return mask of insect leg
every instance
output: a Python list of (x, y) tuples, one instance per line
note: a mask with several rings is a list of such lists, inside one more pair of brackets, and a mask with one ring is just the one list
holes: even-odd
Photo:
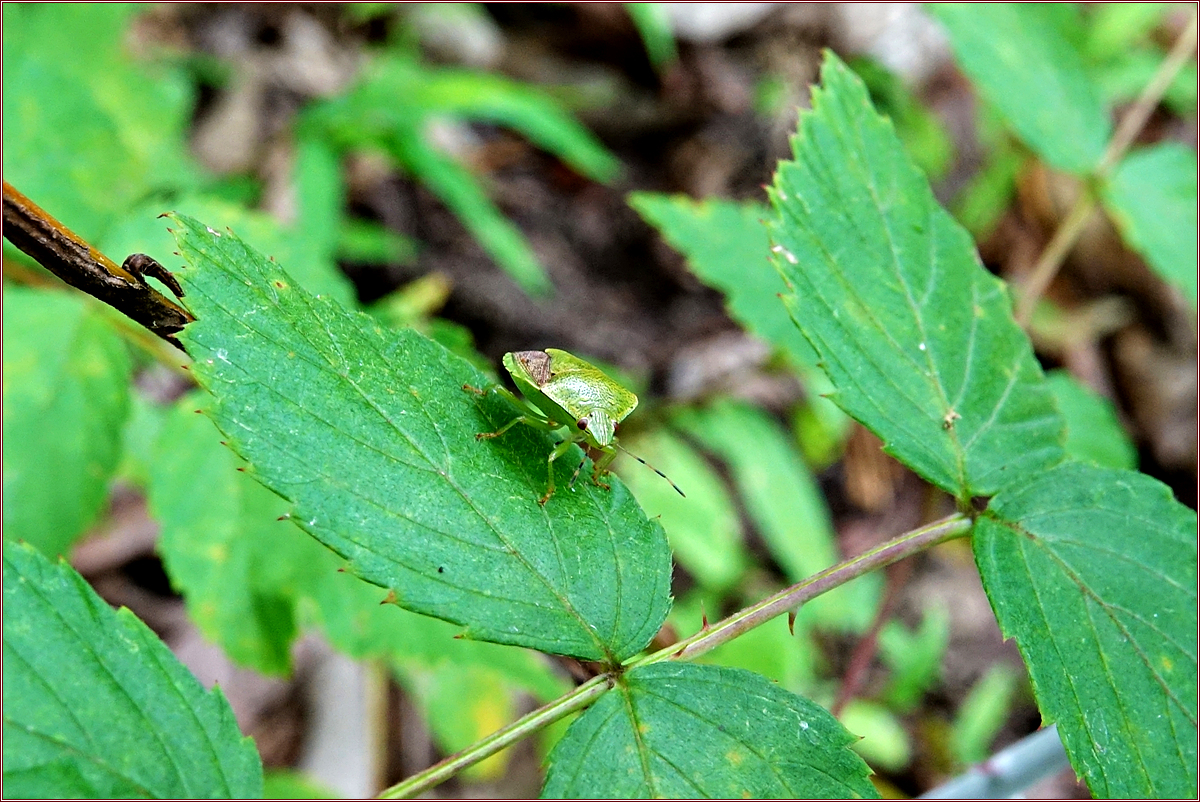
[(593, 452), (594, 464), (592, 479), (594, 484), (605, 489), (611, 489), (609, 485), (601, 481), (600, 478), (604, 473), (608, 472), (608, 467), (613, 461), (617, 454), (616, 450), (611, 448), (605, 448), (598, 456)]
[(575, 441), (569, 438), (557, 445), (547, 459), (547, 490), (544, 496), (539, 499), (539, 504), (544, 505), (554, 493), (555, 487), (553, 476), (553, 462), (567, 452)]

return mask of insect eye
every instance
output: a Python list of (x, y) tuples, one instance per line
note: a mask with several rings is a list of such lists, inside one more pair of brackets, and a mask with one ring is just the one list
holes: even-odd
[(577, 421), (577, 427), (581, 430), (586, 430), (588, 427), (587, 421), (585, 419), (581, 419)]

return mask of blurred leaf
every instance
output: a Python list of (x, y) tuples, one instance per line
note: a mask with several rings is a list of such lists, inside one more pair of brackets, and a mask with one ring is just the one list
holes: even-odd
[[(1133, 101), (1151, 80), (1167, 54), (1154, 40), (1154, 34), (1172, 11), (1171, 3), (1099, 3), (1088, 6), (1085, 54), (1089, 62), (1089, 69), (1110, 105)], [(1163, 103), (1182, 116), (1196, 112), (1196, 66), (1194, 61), (1177, 74), (1163, 96)]]
[[(1153, 78), (1165, 58), (1165, 54), (1160, 48), (1148, 47), (1124, 53), (1118, 59), (1092, 67), (1091, 71), (1107, 102), (1111, 105), (1132, 102)], [(1165, 106), (1177, 115), (1185, 117), (1196, 113), (1197, 95), (1197, 72), (1195, 61), (1183, 66), (1165, 90), (1162, 101)]]
[[(683, 410), (672, 420), (726, 462), (742, 499), (759, 532), (790, 582), (799, 582), (835, 564), (841, 558), (824, 496), (792, 445), (786, 432), (765, 413), (743, 402), (721, 400), (703, 409)], [(881, 577), (875, 575), (841, 586), (805, 605), (805, 614), (826, 627), (860, 629), (868, 625), (877, 606)]]
[(293, 169), (296, 205), (296, 221), (291, 234), (302, 242), (301, 247), (315, 257), (314, 261), (331, 262), (337, 254), (344, 221), (345, 202), (339, 155), (324, 141), (314, 136), (301, 136), (297, 142)]
[(974, 175), (957, 199), (955, 206), (955, 217), (972, 235), (979, 242), (989, 236), (1011, 203), (1015, 193), (1017, 179), (1026, 160), (1025, 155), (1013, 147), (1001, 146), (990, 152), (982, 169)]
[(256, 249), (276, 260), (308, 291), (329, 296), (346, 305), (354, 304), (355, 290), (349, 280), (337, 269), (330, 256), (308, 247), (308, 241), (294, 230), (283, 227), (270, 216), (207, 195), (192, 195), (173, 200), (169, 205), (159, 202), (148, 203), (129, 213), (102, 242), (104, 251), (115, 254), (143, 252), (155, 257), (172, 272), (179, 267), (179, 258), (172, 253), (177, 249), (169, 230), (171, 222), (159, 216), (166, 212), (194, 215), (208, 222), (214, 231), (224, 232), (232, 228)]
[(918, 630), (911, 632), (896, 620), (889, 621), (880, 631), (879, 642), (881, 656), (892, 671), (884, 695), (890, 707), (905, 713), (918, 705), (923, 694), (940, 679), (942, 661), (948, 647), (950, 631), (949, 612), (940, 604), (926, 608)]
[(1104, 203), (1117, 222), (1126, 241), (1142, 254), (1160, 276), (1179, 289), (1195, 307), (1197, 299), (1197, 160), (1195, 151), (1178, 143), (1161, 143), (1131, 152), (1117, 167), (1103, 187)]
[(661, 71), (664, 67), (678, 58), (675, 42), (667, 9), (663, 3), (651, 2), (629, 2), (624, 5), (640, 35), (649, 58), (655, 69)]
[(749, 561), (743, 545), (741, 526), (737, 511), (724, 484), (702, 456), (678, 437), (664, 429), (635, 438), (622, 438), (630, 450), (670, 477), (688, 496), (683, 498), (665, 481), (650, 470), (624, 455), (617, 460), (621, 476), (647, 513), (661, 520), (676, 560), (704, 587), (717, 591), (730, 589), (740, 578)]
[(908, 765), (911, 758), (911, 746), (909, 736), (895, 715), (879, 704), (863, 699), (852, 699), (845, 706), (839, 718), (845, 729), (862, 739), (853, 744), (854, 751), (870, 764), (890, 772), (898, 772)]
[(976, 682), (961, 704), (952, 727), (951, 745), (958, 760), (966, 766), (984, 761), (992, 753), (991, 744), (1008, 717), (1017, 687), (1017, 677), (1012, 668), (1001, 663), (990, 667), (985, 675)]
[(184, 135), (192, 109), (191, 91), (181, 71), (134, 64), (124, 55), (122, 40), (135, 6), (118, 4), (4, 4), (4, 69), (5, 73), (3, 155), (5, 179), (87, 240), (98, 237), (128, 208), (151, 191), (190, 186), (195, 178), (185, 155)]
[(797, 330), (776, 298), (788, 286), (769, 262), (770, 240), (764, 221), (771, 211), (763, 205), (714, 199), (695, 201), (685, 196), (635, 192), (627, 197), (629, 205), (662, 235), (665, 241), (687, 258), (690, 269), (706, 284), (724, 293), (729, 314), (751, 332), (787, 352), (798, 365), (815, 365), (816, 355), (809, 344)]
[(318, 545), (292, 531), (293, 525), (279, 519), (287, 514), (288, 503), (236, 471), (240, 463), (229, 450), (218, 445), (219, 433), (197, 412), (205, 399), (197, 393), (181, 399), (167, 414), (154, 454), (148, 488), (149, 512), (162, 527), (158, 549), (174, 587), (184, 596), (192, 620), (205, 636), (221, 645), (234, 662), (273, 675), (290, 671), (290, 648), (298, 633), (294, 599), (304, 584), (316, 582), (315, 572), (337, 570), (337, 558), (326, 557)]
[(1067, 425), (1066, 453), (1074, 459), (1090, 461), (1102, 467), (1125, 469), (1134, 469), (1137, 465), (1137, 452), (1128, 435), (1121, 426), (1111, 403), (1076, 380), (1067, 371), (1055, 370), (1047, 374), (1047, 381)]
[[(551, 438), (524, 425), (493, 441), (478, 442), (475, 434), (495, 431), (517, 411), (498, 397), (477, 398), (462, 385), (485, 386), (486, 376), (412, 330), (386, 331), (365, 315), (347, 312), (332, 300), (308, 295), (277, 267), (231, 234), (220, 234), (189, 218), (172, 218), (180, 250), (192, 267), (181, 274), (189, 307), (198, 319), (180, 335), (195, 360), (192, 372), (215, 398), (209, 412), (256, 479), (293, 503), (291, 515), (301, 528), (346, 558), (354, 574), (390, 590), (399, 606), (466, 626), (463, 636), (596, 660), (619, 661), (640, 651), (657, 631), (669, 607), (670, 555), (660, 526), (648, 520), (618, 480), (609, 491), (584, 482), (540, 505)], [(575, 461), (569, 455), (557, 463), (564, 489)]]
[(1086, 54), (1093, 58), (1120, 58), (1128, 54), (1132, 46), (1145, 42), (1153, 31), (1161, 22), (1171, 7), (1171, 3), (1151, 2), (1131, 3), (1097, 3), (1088, 8), (1086, 32)]
[(1108, 113), (1078, 49), (1085, 37), (1077, 9), (1049, 4), (997, 3), (993, 4), (939, 3), (931, 5), (932, 12), (946, 27), (959, 64), (985, 98), (997, 107), (1026, 143), (1052, 166), (1074, 173), (1087, 173), (1096, 167), (1106, 147), (1111, 131)]
[(813, 702), (787, 692), (755, 673), (732, 668), (663, 662), (631, 669), (616, 686), (577, 719), (551, 754), (543, 798), (877, 798), (866, 765), (846, 747), (854, 740), (832, 716)]
[(304, 773), (293, 769), (270, 769), (265, 772), (263, 799), (336, 799), (340, 798), (336, 792)]
[(449, 297), (452, 287), (449, 279), (442, 273), (430, 273), (413, 280), (379, 300), (369, 308), (368, 312), (380, 320), (393, 327), (416, 326), (426, 321), (428, 317), (440, 309)]
[[(399, 670), (404, 685), (423, 712), (426, 720), (442, 751), (448, 754), (455, 753), (492, 734), (518, 717), (511, 687), (504, 684), (497, 672), (481, 665), (459, 664), (446, 661), (428, 668), (410, 663)], [(507, 769), (511, 752), (505, 750), (471, 766), (459, 776), (470, 781), (494, 780), (502, 776)]]
[(595, 181), (606, 182), (615, 178), (620, 169), (620, 163), (593, 134), (567, 114), (551, 96), (536, 87), (516, 82), (492, 73), (463, 70), (418, 68), (412, 62), (392, 62), (385, 66), (380, 78), (390, 82), (389, 88), (419, 110), (423, 116), (453, 116), (468, 120), (493, 123), (509, 127), (525, 135), (530, 141), (559, 158), (582, 175)]
[(856, 58), (848, 65), (864, 82), (878, 111), (892, 120), (898, 136), (910, 158), (932, 182), (945, 176), (954, 154), (954, 147), (944, 127), (936, 115), (924, 106), (899, 77), (871, 58)]
[(799, 135), (793, 141), (795, 161), (781, 161), (771, 193), (777, 216), (771, 223), (776, 265), (794, 286), (785, 300), (797, 325), (817, 350), (836, 390), (831, 399), (885, 441), (884, 450), (960, 500), (992, 493), (1062, 459), (1062, 424), (1026, 336), (1014, 322), (1005, 284), (982, 268), (968, 234), (937, 204), (924, 177), (908, 161), (889, 124), (872, 111), (864, 86), (832, 53), (827, 53), (820, 88), (814, 90), (812, 111), (802, 113)]
[(796, 328), (776, 298), (788, 286), (769, 262), (770, 242), (764, 220), (770, 211), (762, 205), (710, 199), (698, 202), (681, 195), (671, 196), (638, 192), (628, 195), (628, 202), (648, 223), (658, 229), (664, 240), (687, 258), (690, 269), (704, 282), (725, 294), (727, 311), (733, 319), (757, 336), (788, 354), (803, 379), (811, 409), (826, 430), (848, 429), (848, 420), (834, 405), (819, 396), (833, 389), (825, 375), (815, 368), (817, 357), (811, 346)]
[(411, 264), (416, 261), (418, 250), (417, 241), (391, 230), (379, 223), (355, 218), (347, 218), (343, 222), (338, 235), (336, 254), (338, 258), (350, 262), (373, 264)]
[(323, 103), (309, 111), (301, 129), (309, 133), (321, 132), (337, 149), (362, 148), (382, 149), (440, 197), (463, 222), (497, 263), (528, 292), (545, 293), (551, 286), (525, 239), (487, 198), (474, 175), (450, 157), (432, 147), (425, 132), (430, 120), (442, 117), (489, 122), (512, 127), (589, 178), (605, 182), (615, 175), (620, 165), (595, 137), (561, 109), (545, 92), (493, 75), (462, 70), (432, 69), (405, 58), (389, 57), (378, 60), (368, 71), (367, 79), (348, 95)]
[(975, 525), (973, 545), (984, 586), (1004, 636), (1017, 639), (1045, 722), (1056, 722), (1070, 761), (1096, 797), (1195, 797), (1197, 697), (1196, 513), (1173, 500), (1169, 488), (1144, 475), (1070, 462), (1038, 475), (1025, 485), (997, 495)]
[(198, 393), (181, 399), (168, 414), (157, 447), (148, 492), (150, 511), (163, 528), (158, 548), (174, 587), (185, 597), (192, 618), (206, 637), (221, 645), (236, 662), (270, 674), (288, 671), (290, 647), (302, 627), (319, 625), (336, 648), (355, 659), (384, 658), (416, 669), (451, 666), (480, 666), (546, 699), (553, 698), (563, 687), (537, 655), (523, 650), (455, 639), (458, 628), (381, 603), (385, 592), (342, 572), (344, 561), (279, 517), (286, 515), (289, 504), (236, 469), (244, 464), (228, 449), (219, 445), (220, 434), (208, 419), (194, 412), (205, 400)]
[[(822, 471), (831, 466), (841, 457), (852, 422), (850, 418), (826, 398), (810, 395), (794, 407), (791, 421), (796, 440), (805, 461), (816, 472)], [(812, 368), (812, 376), (820, 378), (822, 385), (829, 385), (828, 379), (819, 370)]]
[(501, 214), (485, 194), (470, 172), (453, 159), (442, 154), (426, 143), (418, 132), (397, 132), (393, 138), (395, 155), (421, 182), (425, 184), (455, 213), (488, 253), (525, 291), (537, 295), (547, 294), (551, 288), (548, 277), (520, 230)]
[(122, 432), (129, 409), (130, 358), (101, 306), (75, 293), (33, 290), (5, 285), (3, 325), (3, 490), (4, 538), (28, 540), (49, 556), (65, 554), (101, 511), (108, 494), (109, 483), (120, 459)]
[(232, 712), (220, 691), (207, 692), (156, 636), (128, 610), (113, 611), (65, 562), (50, 563), (29, 545), (4, 542), (4, 664), (4, 783), (6, 796), (30, 798), (250, 798), (262, 795), (262, 769), (253, 741), (240, 735)]
[(121, 457), (114, 477), (143, 489), (147, 487), (153, 467), (153, 451), (166, 417), (165, 408), (149, 399), (135, 387), (129, 393), (129, 413), (125, 423), (120, 451)]

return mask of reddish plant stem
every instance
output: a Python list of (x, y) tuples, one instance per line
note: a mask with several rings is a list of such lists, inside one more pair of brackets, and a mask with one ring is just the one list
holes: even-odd
[(884, 601), (880, 606), (869, 629), (855, 646), (836, 699), (830, 710), (835, 717), (839, 717), (846, 704), (857, 695), (865, 680), (868, 669), (877, 651), (879, 633), (884, 625), (892, 616), (901, 596), (901, 592), (912, 574), (912, 561), (905, 561), (894, 564), (887, 571), (887, 581)]

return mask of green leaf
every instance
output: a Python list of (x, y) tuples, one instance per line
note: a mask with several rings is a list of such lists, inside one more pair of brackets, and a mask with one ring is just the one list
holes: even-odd
[[(222, 235), (189, 218), (175, 217), (177, 243), (192, 268), (181, 272), (189, 307), (198, 318), (181, 336), (193, 357), (196, 379), (215, 396), (210, 413), (257, 480), (293, 503), (291, 516), (303, 529), (349, 560), (351, 571), (370, 582), (391, 589), (399, 606), (466, 626), (463, 636), (585, 658), (618, 661), (640, 651), (660, 627), (669, 606), (670, 560), (661, 527), (647, 519), (619, 481), (608, 491), (583, 481), (540, 508), (550, 437), (522, 426), (493, 441), (477, 441), (476, 434), (495, 431), (517, 412), (495, 395), (481, 400), (462, 386), (485, 386), (486, 378), (468, 363), (411, 330), (387, 331), (365, 315), (347, 312), (334, 301), (303, 293), (281, 270), (230, 233)], [(565, 489), (576, 461), (568, 456), (555, 463)]]
[(827, 53), (820, 88), (814, 90), (812, 111), (802, 114), (800, 132), (793, 141), (795, 161), (781, 162), (771, 193), (777, 216), (770, 224), (776, 265), (793, 286), (785, 301), (796, 323), (815, 348), (836, 390), (831, 399), (881, 438), (885, 450), (960, 500), (988, 494), (1062, 459), (1062, 425), (1027, 338), (1013, 320), (1010, 299), (1002, 282), (982, 269), (968, 234), (938, 205), (921, 173), (907, 159), (889, 123), (872, 110), (863, 83), (831, 53)]
[(1047, 374), (1047, 383), (1067, 424), (1066, 452), (1071, 458), (1093, 462), (1103, 467), (1126, 469), (1134, 469), (1137, 465), (1137, 451), (1119, 422), (1112, 404), (1077, 381), (1067, 371), (1055, 370)]
[(338, 233), (336, 254), (338, 258), (350, 262), (377, 264), (415, 264), (418, 253), (417, 242), (376, 222), (352, 218), (345, 219)]
[[(840, 561), (833, 525), (823, 495), (783, 429), (762, 411), (746, 403), (724, 400), (703, 409), (687, 409), (672, 420), (714, 452), (727, 464), (742, 500), (760, 535), (790, 582), (799, 582)], [(804, 613), (829, 626), (866, 628), (878, 604), (881, 577), (871, 575), (836, 589), (804, 605)]]
[(1107, 145), (1112, 125), (1098, 89), (1088, 73), (1078, 47), (1082, 43), (1083, 31), (1077, 10), (1045, 4), (997, 3), (993, 4), (939, 3), (930, 8), (946, 28), (959, 64), (984, 97), (999, 109), (1023, 140), (1049, 164), (1069, 172), (1086, 173), (1096, 167)]
[(1120, 163), (1103, 187), (1104, 203), (1117, 222), (1125, 239), (1140, 253), (1160, 276), (1179, 289), (1195, 306), (1197, 298), (1197, 158), (1194, 150), (1177, 143), (1161, 143), (1132, 152)]
[(107, 499), (109, 482), (120, 459), (123, 426), (128, 412), (131, 365), (126, 349), (99, 306), (76, 294), (5, 286), (3, 332), (3, 435), (4, 538), (28, 540), (48, 555), (65, 554), (96, 517)]
[(972, 541), (983, 583), (1005, 637), (1015, 638), (1027, 665), (1043, 719), (1056, 723), (1075, 771), (1085, 778), (1094, 797), (1194, 798), (1197, 784), (1197, 684), (1196, 513), (1173, 500), (1167, 487), (1144, 475), (1072, 462), (1043, 473), (1024, 486), (998, 495), (977, 523)]
[(146, 397), (135, 387), (129, 391), (130, 406), (122, 434), (121, 457), (114, 476), (117, 480), (142, 489), (148, 486), (152, 469), (152, 453), (165, 417), (165, 408)]
[(293, 170), (293, 182), (295, 186), (296, 210), (295, 233), (305, 249), (323, 261), (333, 260), (338, 250), (340, 231), (344, 223), (345, 191), (343, 186), (339, 154), (326, 142), (316, 137), (302, 135), (296, 145)]
[(1089, 9), (1088, 27), (1086, 33), (1086, 52), (1090, 58), (1121, 58), (1138, 45), (1149, 41), (1154, 29), (1158, 27), (1170, 10), (1170, 3), (1139, 2), (1135, 3), (1112, 3), (1098, 4)]
[(5, 179), (86, 239), (100, 236), (119, 214), (151, 190), (189, 185), (191, 168), (186, 161), (183, 134), (192, 109), (191, 90), (181, 71), (158, 69), (152, 78), (150, 68), (134, 64), (124, 55), (122, 41), (134, 6), (115, 4), (91, 4), (74, 8), (66, 4), (4, 5), (4, 71), (5, 75), (3, 153)]
[(278, 520), (287, 513), (289, 504), (236, 469), (244, 463), (218, 442), (220, 434), (206, 417), (194, 413), (203, 403), (198, 394), (181, 399), (168, 414), (157, 446), (148, 492), (150, 511), (163, 527), (158, 548), (174, 587), (185, 597), (191, 616), (206, 637), (221, 645), (236, 662), (273, 674), (289, 670), (289, 649), (301, 628), (319, 626), (337, 649), (357, 659), (383, 658), (411, 670), (485, 669), (491, 674), (547, 700), (562, 692), (562, 685), (536, 653), (485, 643), (455, 639), (454, 626), (380, 603), (384, 591), (339, 571), (345, 562), (290, 523)]
[(740, 579), (749, 562), (742, 540), (741, 525), (737, 510), (723, 482), (702, 456), (678, 437), (665, 430), (659, 430), (648, 435), (627, 440), (629, 449), (675, 481), (688, 496), (683, 497), (657, 474), (624, 455), (619, 458), (618, 465), (627, 485), (649, 515), (661, 520), (676, 560), (704, 587), (717, 591), (728, 590)]
[(253, 740), (240, 736), (232, 711), (220, 691), (206, 692), (154, 634), (128, 610), (113, 611), (65, 562), (51, 563), (27, 545), (4, 542), (4, 756), (5, 794), (14, 797), (52, 798), (59, 797), (251, 798), (262, 795), (262, 771)]
[(543, 798), (877, 798), (866, 765), (846, 747), (854, 740), (831, 715), (811, 701), (787, 692), (755, 673), (737, 669), (663, 662), (634, 669), (575, 721), (551, 754)]
[(655, 2), (629, 2), (624, 5), (640, 35), (649, 58), (655, 69), (661, 71), (663, 67), (676, 60), (678, 56), (669, 16), (664, 4)]
[[(336, 649), (355, 658), (383, 658), (402, 669), (482, 671), (488, 675), (501, 677), (508, 687), (527, 691), (540, 701), (550, 701), (566, 691), (562, 678), (552, 670), (544, 655), (527, 650), (455, 637), (459, 630), (454, 625), (388, 605), (380, 605), (380, 590), (349, 574), (332, 570), (322, 573), (323, 580), (303, 595), (301, 603), (305, 621), (318, 625)], [(322, 549), (325, 559), (340, 563), (335, 556)]]
[[(1109, 106), (1116, 106), (1134, 101), (1154, 77), (1166, 57), (1165, 49), (1154, 46), (1146, 46), (1128, 50), (1113, 60), (1092, 67), (1093, 75)], [(1185, 117), (1195, 113), (1197, 97), (1197, 72), (1195, 60), (1182, 66), (1163, 93), (1162, 104), (1166, 109), (1178, 116)]]

